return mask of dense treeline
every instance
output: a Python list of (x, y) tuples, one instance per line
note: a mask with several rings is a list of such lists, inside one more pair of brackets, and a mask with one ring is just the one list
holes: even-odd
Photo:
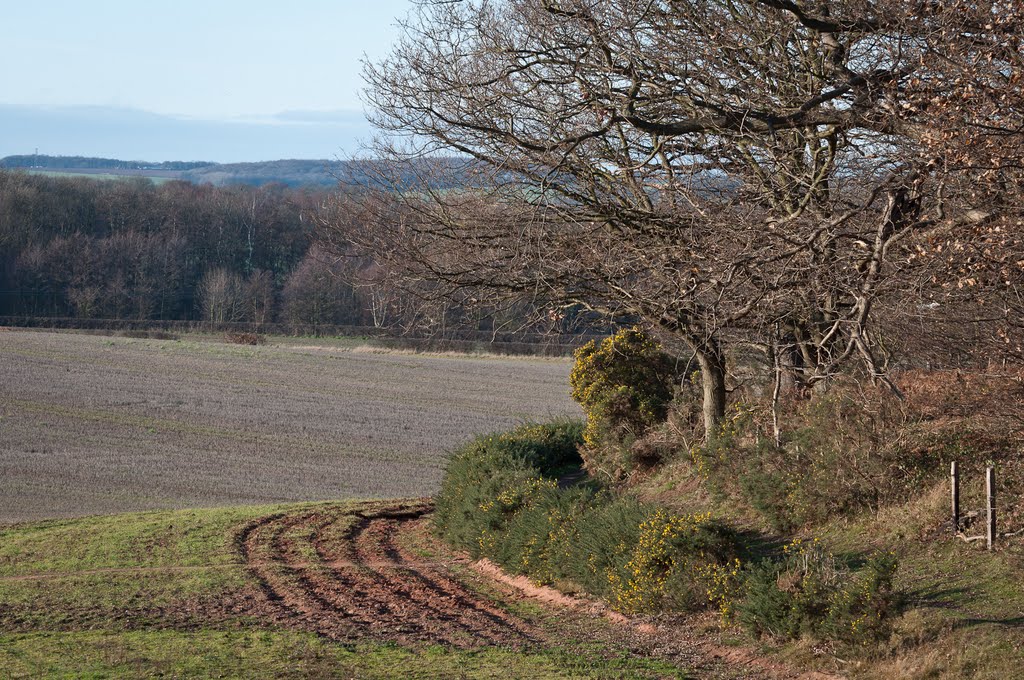
[(156, 185), (144, 179), (104, 183), (84, 178), (54, 178), (0, 171), (0, 315), (130, 319), (139, 320), (196, 319), (227, 321), (371, 324), (370, 304), (337, 276), (337, 266), (312, 251), (308, 215), (324, 199), (322, 192), (287, 188), (281, 185), (216, 187), (179, 182)]
[(142, 177), (103, 182), (84, 177), (50, 177), (0, 169), (0, 316), (155, 321), (203, 321), (218, 324), (282, 324), (297, 328), (345, 325), (385, 329), (391, 332), (474, 340), (484, 331), (488, 339), (515, 341), (528, 339), (524, 331), (570, 331), (587, 319), (577, 310), (551, 317), (541, 324), (526, 322), (536, 313), (525, 300), (488, 308), (470, 307), (450, 299), (440, 302), (416, 297), (398, 287), (372, 255), (350, 256), (336, 249), (328, 255), (314, 240), (312, 223), (327, 198), (327, 189), (290, 187), (280, 184), (217, 186), (172, 181), (158, 185)]

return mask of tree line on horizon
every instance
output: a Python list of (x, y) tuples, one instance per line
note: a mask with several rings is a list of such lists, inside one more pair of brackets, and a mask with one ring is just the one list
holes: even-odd
[(263, 324), (273, 322), (309, 325), (369, 325), (399, 322), (373, 310), (374, 291), (358, 290), (346, 282), (342, 268), (366, 263), (344, 264), (314, 248), (307, 216), (326, 198), (323, 190), (289, 188), (281, 185), (216, 187), (177, 181), (156, 185), (147, 180), (97, 181), (85, 178), (57, 178), (4, 171), (0, 172), (0, 316), (135, 320), (192, 320), (219, 323), (244, 322)]
[[(68, 318), (81, 320), (200, 321), (215, 324), (277, 324), (297, 328), (347, 326), (372, 327), (391, 333), (453, 338), (466, 334), (550, 330), (553, 324), (524, 324), (530, 315), (521, 304), (478, 310), (450, 302), (435, 304), (399, 289), (371, 255), (348, 256), (343, 252), (327, 253), (315, 239), (313, 221), (331, 194), (345, 194), (317, 187), (294, 188), (280, 184), (217, 186), (175, 180), (157, 185), (142, 177), (106, 182), (82, 177), (50, 177), (0, 169), (0, 317)], [(570, 329), (563, 318), (555, 330)]]
[(175, 172), (190, 170), (215, 164), (207, 161), (175, 161), (153, 162), (95, 157), (73, 156), (55, 156), (43, 154), (23, 154), (21, 155), (11, 155), (0, 159), (0, 168), (15, 169), (26, 168), (73, 169), (108, 170), (162, 170)]
[[(157, 177), (218, 186), (248, 185), (256, 187), (272, 184), (281, 184), (295, 188), (335, 189), (340, 185), (360, 187), (372, 182), (373, 163), (365, 160), (289, 159), (278, 159), (253, 162), (219, 163), (208, 161), (167, 161), (157, 162), (76, 156), (13, 155), (0, 158), (0, 169), (89, 175), (98, 174)], [(458, 173), (445, 180), (447, 189), (472, 183), (471, 173)], [(403, 182), (408, 185), (414, 184), (419, 173), (413, 167), (406, 175)], [(436, 159), (455, 167), (461, 167), (462, 163), (449, 159)]]

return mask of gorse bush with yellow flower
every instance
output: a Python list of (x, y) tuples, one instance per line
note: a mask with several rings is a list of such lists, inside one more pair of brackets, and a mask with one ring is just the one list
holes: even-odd
[(724, 625), (742, 624), (754, 634), (787, 637), (809, 635), (854, 641), (878, 637), (886, 630), (897, 600), (891, 585), (897, 562), (890, 556), (874, 557), (856, 571), (838, 562), (818, 541), (795, 540), (783, 546), (778, 556), (745, 553), (737, 533), (707, 513), (681, 514), (641, 502), (627, 494), (592, 483), (561, 489), (556, 478), (579, 458), (575, 451), (582, 438), (580, 424), (569, 422), (551, 425), (528, 425), (507, 433), (478, 438), (452, 455), (436, 504), (434, 527), (443, 538), (474, 556), (490, 558), (508, 570), (546, 584), (569, 584), (607, 600), (616, 610), (634, 614), (673, 611), (717, 610)]
[(733, 534), (712, 520), (710, 513), (685, 515), (671, 514), (661, 508), (648, 511), (638, 528), (636, 543), (632, 547), (621, 570), (608, 572), (612, 587), (611, 596), (617, 610), (634, 613), (650, 612), (664, 609), (691, 610), (719, 605), (713, 592), (699, 587), (705, 571), (728, 571), (730, 563), (741, 564), (735, 556), (736, 546)]
[(630, 460), (630, 444), (643, 437), (654, 425), (665, 421), (675, 393), (676, 372), (674, 359), (662, 351), (660, 344), (639, 328), (628, 328), (599, 342), (592, 340), (576, 350), (574, 367), (570, 376), (573, 399), (581, 405), (587, 417), (584, 439), (583, 456), (592, 475), (602, 475), (613, 480), (618, 479), (635, 466), (636, 461)]
[(698, 577), (680, 577), (697, 565), (728, 565), (737, 557), (735, 535), (708, 515), (676, 515), (590, 484), (559, 490), (555, 477), (570, 459), (564, 446), (580, 435), (578, 425), (564, 424), (551, 426), (527, 426), (506, 434), (479, 438), (453, 455), (436, 502), (435, 527), (445, 539), (476, 557), (488, 557), (513, 572), (527, 575), (541, 583), (570, 582), (610, 601), (615, 608), (627, 612), (652, 612), (667, 608), (700, 608), (717, 605), (713, 598), (694, 596), (705, 589), (695, 586)]
[(872, 556), (860, 569), (855, 571), (841, 563), (816, 540), (805, 541), (797, 539), (784, 546), (782, 558), (775, 560), (765, 560), (752, 569), (746, 580), (743, 596), (738, 605), (738, 620), (756, 634), (793, 638), (804, 635), (858, 642), (881, 638), (887, 633), (892, 615), (898, 603), (898, 595), (893, 588), (893, 578), (898, 565), (895, 556), (889, 553)]
[(568, 466), (581, 463), (576, 449), (581, 439), (582, 425), (577, 422), (569, 421), (546, 425), (525, 425), (510, 432), (479, 437), (454, 453), (449, 460), (441, 489), (435, 500), (435, 527), (446, 540), (476, 556), (489, 555), (486, 547), (494, 541), (493, 536), (505, 530), (510, 519), (522, 510), (549, 503), (548, 499), (557, 495), (557, 474)]

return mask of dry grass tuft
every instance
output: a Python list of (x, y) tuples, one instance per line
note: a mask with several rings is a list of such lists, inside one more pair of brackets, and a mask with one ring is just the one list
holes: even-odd
[(263, 334), (248, 332), (227, 332), (224, 337), (226, 342), (234, 344), (247, 345), (256, 346), (266, 344), (266, 338)]

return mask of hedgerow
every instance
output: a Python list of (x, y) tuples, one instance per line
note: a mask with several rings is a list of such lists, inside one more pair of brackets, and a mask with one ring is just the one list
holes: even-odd
[(706, 607), (711, 600), (694, 596), (693, 579), (681, 579), (678, 573), (700, 564), (726, 564), (737, 557), (737, 545), (733, 533), (707, 515), (676, 515), (591, 485), (559, 490), (554, 475), (570, 461), (566, 443), (581, 441), (578, 423), (547, 426), (528, 425), (513, 432), (479, 438), (453, 454), (436, 501), (435, 528), (445, 539), (476, 557), (488, 557), (515, 573), (525, 574), (542, 583), (570, 581), (590, 592), (607, 598), (618, 610), (632, 612), (656, 611), (667, 606)]
[(617, 610), (629, 613), (718, 609), (725, 624), (740, 623), (754, 633), (790, 637), (807, 634), (838, 639), (861, 640), (882, 635), (896, 603), (891, 580), (897, 564), (891, 556), (870, 559), (858, 572), (842, 566), (816, 542), (792, 541), (779, 558), (746, 555), (736, 533), (709, 514), (677, 514), (591, 484), (560, 490), (556, 477), (572, 460), (571, 449), (581, 442), (580, 424), (528, 425), (508, 433), (479, 438), (453, 454), (436, 503), (435, 528), (442, 537), (475, 557), (487, 557), (513, 573), (524, 574), (541, 583), (570, 583), (606, 600)]

